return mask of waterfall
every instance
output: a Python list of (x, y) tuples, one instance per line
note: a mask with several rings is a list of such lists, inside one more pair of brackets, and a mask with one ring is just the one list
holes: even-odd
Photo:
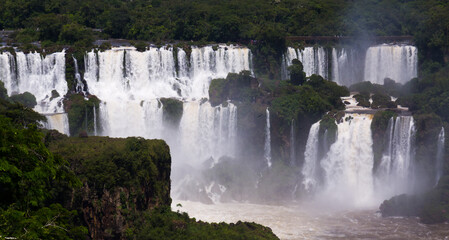
[[(68, 127), (68, 121), (67, 116), (64, 112), (63, 103), (63, 96), (67, 93), (68, 89), (65, 77), (65, 52), (63, 51), (47, 55), (44, 57), (38, 53), (30, 53), (26, 54), (22, 52), (16, 52), (16, 57), (8, 52), (0, 53), (0, 79), (4, 84), (9, 96), (26, 92), (29, 92), (35, 96), (37, 104), (33, 110), (46, 116), (48, 122), (43, 125), (49, 129), (56, 129), (62, 133), (69, 134)], [(56, 90), (57, 94), (54, 94)]]
[(346, 204), (350, 203), (354, 206), (365, 206), (370, 204), (373, 197), (373, 177), (372, 173), (373, 165), (373, 158), (371, 128), (372, 115), (364, 114), (351, 114), (352, 119), (346, 120), (338, 125), (337, 138), (334, 144), (332, 144), (326, 156), (322, 159), (320, 164), (324, 171), (324, 187), (323, 194), (326, 196), (332, 196), (333, 199), (341, 203)]
[(208, 98), (208, 92), (210, 81), (214, 78), (225, 78), (229, 72), (239, 72), (243, 70), (250, 70), (250, 58), (251, 52), (246, 48), (229, 45), (219, 45), (216, 51), (210, 46), (199, 48), (193, 46), (189, 60), (184, 50), (177, 49), (177, 63), (175, 63), (174, 50), (170, 47), (163, 47), (159, 48), (151, 47), (146, 52), (139, 52), (132, 48), (116, 48), (102, 52), (95, 53), (94, 51), (87, 53), (85, 59), (86, 71), (84, 77), (89, 88), (89, 92), (104, 100), (108, 97), (116, 99), (130, 100), (137, 99), (154, 99), (164, 97), (182, 98), (191, 100), (195, 99)]
[(415, 132), (414, 119), (410, 116), (400, 116), (395, 119), (391, 118), (389, 121), (385, 137), (385, 141), (384, 152), (377, 172), (376, 187), (379, 192), (386, 198), (390, 197), (397, 194), (411, 192), (413, 187), (414, 178), (413, 174), (414, 168), (414, 163), (413, 159), (414, 153), (414, 145), (413, 147)]
[[(67, 92), (68, 88), (65, 78), (65, 52), (63, 51), (47, 55), (44, 57), (38, 53), (30, 53), (26, 54), (22, 52), (17, 52), (15, 57), (9, 53), (4, 53), (0, 54), (0, 80), (4, 82), (5, 88), (7, 89), (9, 96), (20, 93), (29, 92), (36, 97), (37, 104), (34, 110), (40, 113), (64, 113), (62, 101), (63, 97)], [(52, 97), (52, 90), (58, 91), (59, 97)]]
[(391, 166), (392, 148), (393, 150), (392, 142), (394, 130), (394, 119), (392, 116), (389, 120), (385, 134), (384, 145), (384, 151), (378, 169), (378, 175), (382, 177), (384, 179), (389, 177), (391, 170)]
[(349, 86), (363, 79), (364, 60), (361, 55), (362, 55), (361, 51), (356, 49), (350, 48), (340, 48), (342, 49), (332, 48), (332, 59), (331, 80), (335, 82), (340, 85)]
[(268, 106), (266, 109), (266, 121), (265, 136), (264, 155), (264, 157), (267, 163), (267, 166), (270, 168), (272, 164), (271, 159), (271, 141), (270, 122), (270, 114)]
[(282, 71), (283, 79), (288, 79), (288, 72), (287, 67), (291, 65), (293, 59), (298, 59), (303, 65), (306, 76), (310, 76), (314, 74), (320, 75), (327, 79), (328, 75), (328, 68), (327, 51), (322, 47), (306, 47), (302, 50), (288, 47), (285, 55), (284, 55)]
[[(342, 48), (333, 48), (328, 50), (322, 47), (306, 47), (302, 50), (296, 49), (289, 47), (284, 55), (282, 65), (282, 79), (288, 79), (288, 74), (287, 67), (291, 65), (291, 61), (296, 58), (302, 62), (307, 76), (314, 74), (320, 75), (324, 78), (329, 79), (341, 85), (349, 86), (360, 81), (368, 81), (379, 84), (383, 84), (385, 78), (390, 78), (399, 83), (403, 84), (417, 76), (418, 55), (416, 46), (406, 45), (397, 45), (381, 44), (383, 45), (372, 46), (368, 48), (354, 48), (350, 47)], [(330, 54), (331, 61), (328, 61), (328, 54)]]
[(290, 137), (290, 165), (293, 166), (295, 165), (296, 161), (295, 144), (295, 133), (294, 120), (293, 118), (291, 122)]
[(85, 87), (84, 84), (81, 79), (81, 74), (80, 76), (79, 69), (77, 60), (73, 55), (72, 57), (74, 62), (75, 70), (75, 78), (77, 82), (76, 81), (76, 86), (75, 88), (77, 93), (83, 93), (84, 97), (85, 96), (88, 94), (84, 91)]
[[(174, 166), (185, 164), (197, 166), (205, 160), (212, 158), (216, 161), (223, 155), (235, 157), (237, 132), (237, 107), (230, 102), (214, 107), (202, 98), (208, 98), (208, 90), (210, 82), (213, 78), (225, 78), (229, 72), (239, 72), (243, 70), (250, 70), (250, 60), (251, 52), (246, 48), (230, 45), (219, 45), (215, 50), (212, 46), (201, 47), (192, 47), (189, 59), (185, 50), (178, 48), (174, 51), (173, 47), (165, 46), (160, 48), (152, 47), (141, 53), (130, 47), (115, 48), (102, 52), (88, 52), (85, 56), (85, 72), (84, 77), (90, 93), (102, 100), (98, 117), (102, 128), (102, 134), (114, 137), (141, 136), (147, 138), (162, 138), (170, 145)], [(164, 122), (164, 106), (159, 98), (175, 98), (182, 102), (183, 113), (179, 122), (179, 126), (172, 126)]]
[(319, 143), (319, 135), (320, 121), (312, 125), (310, 129), (306, 145), (306, 149), (304, 154), (305, 158), (304, 164), (302, 170), (303, 180), (302, 184), (303, 184), (306, 191), (311, 191), (309, 190), (314, 189), (318, 182), (319, 177), (318, 172), (318, 167), (319, 161), (318, 157)]
[(97, 119), (96, 112), (96, 108), (97, 107), (93, 106), (93, 114), (94, 120), (93, 118), (94, 124), (94, 136), (97, 136)]
[(365, 72), (364, 79), (373, 83), (383, 84), (384, 78), (390, 78), (399, 83), (403, 84), (417, 76), (417, 63), (418, 59), (417, 48), (413, 46), (391, 45), (382, 44), (384, 45), (374, 46), (367, 49), (365, 61)]
[(48, 129), (53, 129), (59, 131), (59, 132), (67, 135), (70, 136), (69, 127), (69, 125), (67, 113), (58, 113), (54, 114), (46, 114), (45, 116), (48, 122), (44, 123), (44, 127)]
[(445, 135), (444, 127), (443, 126), (438, 136), (437, 148), (436, 161), (436, 184), (438, 184), (439, 179), (440, 179), (444, 172), (443, 173), (444, 167), (444, 163)]

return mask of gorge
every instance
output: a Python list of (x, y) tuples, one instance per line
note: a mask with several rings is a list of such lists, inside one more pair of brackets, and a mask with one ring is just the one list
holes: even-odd
[[(172, 188), (171, 195), (174, 199), (219, 204), (233, 201), (278, 204), (313, 201), (324, 202), (331, 200), (337, 209), (374, 209), (384, 200), (403, 193), (416, 194), (431, 188), (440, 177), (444, 156), (444, 127), (437, 123), (437, 135), (430, 137), (437, 154), (425, 163), (415, 157), (417, 151), (421, 158), (431, 156), (417, 147), (420, 128), (415, 126), (416, 121), (407, 110), (394, 110), (394, 115), (385, 120), (383, 131), (373, 131), (373, 119), (387, 110), (356, 107), (356, 111), (348, 111), (353, 106), (338, 98), (339, 104), (347, 108), (339, 110), (340, 117), (332, 116), (330, 126), (322, 126), (321, 116), (312, 118), (296, 117), (282, 121), (278, 109), (271, 107), (275, 92), (254, 90), (265, 84), (254, 76), (251, 50), (243, 46), (221, 44), (184, 49), (168, 45), (161, 47), (150, 46), (142, 52), (132, 47), (119, 47), (102, 51), (94, 50), (86, 52), (83, 60), (73, 58), (75, 70), (75, 88), (69, 91), (65, 69), (67, 55), (65, 51), (44, 55), (37, 53), (5, 52), (0, 55), (0, 77), (10, 95), (29, 92), (36, 97), (37, 104), (34, 109), (48, 118), (45, 127), (75, 136), (82, 131), (94, 136), (155, 138), (165, 140), (170, 148), (173, 169), (171, 174)], [(318, 74), (342, 86), (347, 86), (364, 81), (382, 85), (385, 77), (402, 84), (417, 76), (417, 48), (413, 46), (384, 44), (369, 47), (365, 49), (347, 48), (306, 47), (302, 50), (289, 47), (284, 55), (282, 70), (285, 79), (288, 74), (287, 67), (295, 57), (301, 61), (307, 76)], [(241, 88), (256, 91), (248, 100), (234, 99), (231, 94), (217, 104), (209, 100), (213, 78), (231, 81), (229, 73), (235, 73), (236, 78), (251, 78), (251, 83)], [(91, 105), (80, 105), (76, 127), (70, 111), (83, 100)], [(78, 97), (76, 101), (66, 96), (70, 92)], [(83, 62), (85, 66), (78, 66), (78, 62)]]

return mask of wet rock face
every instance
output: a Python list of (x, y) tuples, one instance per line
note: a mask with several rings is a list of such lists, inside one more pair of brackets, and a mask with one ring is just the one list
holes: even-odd
[(66, 137), (54, 138), (49, 138), (47, 143), (52, 151), (69, 161), (73, 170), (81, 180), (83, 185), (82, 189), (74, 190), (66, 197), (72, 209), (76, 209), (81, 215), (89, 230), (89, 234), (92, 239), (124, 239), (126, 230), (134, 225), (133, 216), (139, 216), (145, 211), (161, 206), (167, 206), (171, 205), (170, 190), (170, 173), (171, 159), (168, 145), (163, 140), (147, 140), (140, 138), (130, 138), (124, 139), (100, 137), (81, 138), (77, 137), (71, 138)]

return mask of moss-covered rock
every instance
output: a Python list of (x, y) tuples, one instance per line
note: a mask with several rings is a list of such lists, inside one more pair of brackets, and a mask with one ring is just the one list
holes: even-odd
[(380, 210), (383, 216), (416, 216), (420, 217), (420, 221), (427, 224), (440, 223), (447, 221), (449, 221), (449, 175), (441, 178), (436, 188), (426, 193), (415, 195), (400, 195), (384, 201), (380, 206)]
[(183, 102), (179, 100), (172, 98), (161, 98), (160, 100), (163, 106), (163, 115), (164, 123), (168, 124), (171, 126), (178, 127), (183, 114)]
[(132, 217), (157, 207), (167, 206), (171, 205), (170, 192), (170, 172), (171, 160), (169, 148), (163, 140), (145, 140), (141, 138), (131, 138), (123, 139), (100, 137), (79, 138), (75, 137), (51, 139), (48, 143), (50, 150), (66, 159), (70, 164), (73, 170), (83, 183), (82, 189), (76, 190), (72, 198), (73, 207), (81, 212), (88, 227), (91, 239), (109, 239), (115, 237), (121, 239), (127, 227), (134, 224)]
[[(82, 94), (73, 94), (68, 96), (64, 101), (64, 106), (65, 110), (68, 114), (69, 124), (69, 131), (71, 136), (77, 136), (81, 131), (85, 131), (89, 134), (93, 134), (95, 129), (94, 128), (94, 110), (98, 114), (100, 101), (97, 97), (92, 95), (88, 96), (87, 101)], [(96, 125), (99, 131), (101, 128), (100, 122), (97, 116)]]
[(358, 103), (357, 106), (365, 107), (369, 108), (370, 106), (371, 108), (370, 97), (369, 93), (360, 93), (353, 96), (353, 98), (355, 98)]
[(338, 128), (336, 119), (334, 118), (336, 117), (331, 114), (327, 114), (321, 119), (320, 123), (319, 136), (319, 140), (321, 148), (322, 151), (318, 151), (323, 153), (327, 153), (330, 147), (336, 140)]
[(258, 88), (258, 80), (252, 77), (250, 71), (243, 71), (238, 74), (234, 73), (229, 73), (225, 79), (212, 79), (209, 89), (209, 96), (212, 106), (218, 105), (228, 100), (247, 102), (255, 101), (256, 97), (261, 95)]
[(371, 108), (375, 109), (382, 108), (396, 108), (397, 106), (398, 105), (393, 102), (392, 102), (390, 97), (388, 95), (380, 94), (375, 94), (371, 96), (373, 101), (371, 105)]

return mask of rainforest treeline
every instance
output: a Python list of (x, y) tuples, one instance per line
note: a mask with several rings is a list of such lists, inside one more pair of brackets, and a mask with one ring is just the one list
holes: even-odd
[(101, 30), (105, 37), (162, 42), (171, 40), (229, 42), (262, 41), (278, 50), (282, 50), (285, 43), (284, 37), (301, 35), (310, 36), (383, 36), (412, 35), (421, 52), (431, 55), (433, 59), (442, 62), (444, 55), (449, 50), (449, 5), (447, 1), (435, 0), (261, 0), (228, 0), (224, 1), (210, 0), (88, 0), (0, 0), (0, 29), (21, 29), (16, 40), (27, 42), (39, 40), (71, 44), (78, 41), (90, 42), (92, 35), (90, 29)]

